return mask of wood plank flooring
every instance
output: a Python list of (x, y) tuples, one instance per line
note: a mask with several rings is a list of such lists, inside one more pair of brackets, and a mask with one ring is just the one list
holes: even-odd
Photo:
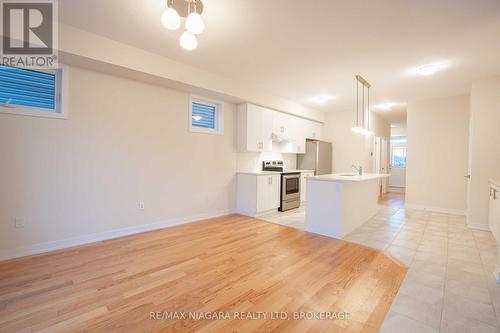
[[(242, 216), (234, 215), (199, 222), (9, 261), (0, 262), (0, 332), (156, 332), (377, 332), (406, 272), (405, 267), (378, 251), (365, 247)], [(254, 315), (255, 320), (172, 319), (158, 320), (150, 319), (152, 312), (168, 312), (197, 311), (207, 314), (218, 312), (228, 315)], [(299, 312), (348, 312), (349, 320), (293, 320), (293, 315)], [(282, 320), (271, 318), (271, 312), (281, 312), (290, 317)]]

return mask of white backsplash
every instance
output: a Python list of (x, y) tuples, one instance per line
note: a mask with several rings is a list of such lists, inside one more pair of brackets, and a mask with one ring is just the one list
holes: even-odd
[(237, 170), (245, 172), (255, 172), (262, 171), (262, 161), (267, 160), (283, 160), (285, 169), (296, 169), (297, 158), (297, 154), (283, 153), (276, 151), (271, 152), (253, 153), (237, 153)]

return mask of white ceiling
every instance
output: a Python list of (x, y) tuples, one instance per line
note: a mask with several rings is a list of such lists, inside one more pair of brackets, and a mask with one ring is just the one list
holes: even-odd
[[(500, 74), (500, 0), (494, 0), (307, 0), (204, 0), (206, 30), (199, 38), (199, 47), (194, 51), (185, 51), (177, 44), (182, 31), (167, 31), (161, 26), (160, 17), (165, 7), (164, 0), (60, 0), (60, 19), (63, 23), (159, 54), (231, 78), (249, 83), (302, 104), (326, 111), (344, 110), (355, 107), (355, 74), (362, 74), (372, 85), (372, 104), (391, 102), (405, 103), (415, 100), (462, 94), (470, 91), (471, 82), (477, 78)], [(431, 77), (420, 77), (410, 71), (417, 66), (435, 62), (446, 62), (449, 67)], [(322, 94), (333, 95), (337, 98), (321, 105), (309, 101), (311, 97)], [(404, 113), (404, 108), (395, 108), (393, 112), (378, 112), (388, 119), (402, 117), (398, 113)]]

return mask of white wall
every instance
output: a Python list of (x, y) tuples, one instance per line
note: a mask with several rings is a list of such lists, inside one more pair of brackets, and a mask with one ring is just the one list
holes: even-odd
[(407, 135), (408, 141), (407, 145), (406, 192), (406, 201), (409, 207), (415, 206), (446, 210), (462, 214), (466, 208), (466, 193), (467, 183), (464, 177), (467, 173), (468, 155), (469, 97), (465, 96), (453, 97), (409, 103), (407, 110)]
[[(276, 151), (270, 152), (255, 153), (249, 152), (239, 152), (237, 156), (237, 170), (242, 171), (255, 172), (262, 171), (262, 162), (265, 160), (283, 160), (285, 169), (291, 170), (296, 169), (297, 158), (297, 154), (283, 153)], [(274, 147), (277, 145), (273, 143)]]
[[(351, 129), (355, 123), (355, 113), (352, 111), (344, 111), (330, 113), (326, 115), (326, 121), (323, 128), (323, 140), (332, 142), (332, 172), (336, 173), (353, 171), (352, 166), (353, 164), (357, 166), (361, 165), (366, 172), (372, 172), (373, 168), (373, 159), (371, 155), (373, 148), (373, 137), (368, 137), (355, 133)], [(376, 114), (372, 114), (372, 129), (376, 136), (389, 138), (390, 134), (390, 125)]]
[[(172, 224), (182, 221), (233, 212), (235, 205), (235, 174), (237, 161), (234, 130), (235, 105), (225, 104), (224, 135), (211, 135), (188, 132), (189, 94), (82, 69), (71, 67), (69, 75), (69, 120), (62, 120), (0, 114), (0, 255), (8, 249), (20, 248), (24, 250), (37, 244), (160, 222)], [(14, 229), (15, 216), (26, 217), (26, 228)], [(138, 210), (138, 201), (145, 201), (145, 211)]]
[(391, 130), (391, 136), (406, 136), (407, 134), (407, 128), (405, 127), (392, 127)]
[(201, 69), (178, 62), (162, 56), (91, 33), (63, 24), (59, 24), (59, 55), (63, 62), (80, 66), (87, 66), (91, 68), (108, 71), (114, 74), (145, 81), (158, 83), (177, 89), (194, 92), (198, 94), (209, 94), (214, 97), (221, 98), (236, 103), (248, 102), (316, 121), (323, 122), (324, 118), (323, 112), (297, 103), (288, 99), (273, 94), (248, 84), (230, 79)]
[(471, 149), (470, 154), (471, 160), (470, 201), (470, 210), (468, 218), (468, 225), (487, 228), (488, 224), (487, 218), (488, 218), (489, 187), (488, 180), (492, 178), (500, 178), (500, 77), (481, 80), (473, 83), (471, 93), (471, 99), (470, 103), (471, 111)]

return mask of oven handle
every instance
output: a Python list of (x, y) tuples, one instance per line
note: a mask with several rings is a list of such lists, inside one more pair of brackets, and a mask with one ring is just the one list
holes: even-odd
[(300, 179), (300, 174), (295, 174), (293, 175), (283, 175), (284, 180), (285, 179), (298, 178)]

